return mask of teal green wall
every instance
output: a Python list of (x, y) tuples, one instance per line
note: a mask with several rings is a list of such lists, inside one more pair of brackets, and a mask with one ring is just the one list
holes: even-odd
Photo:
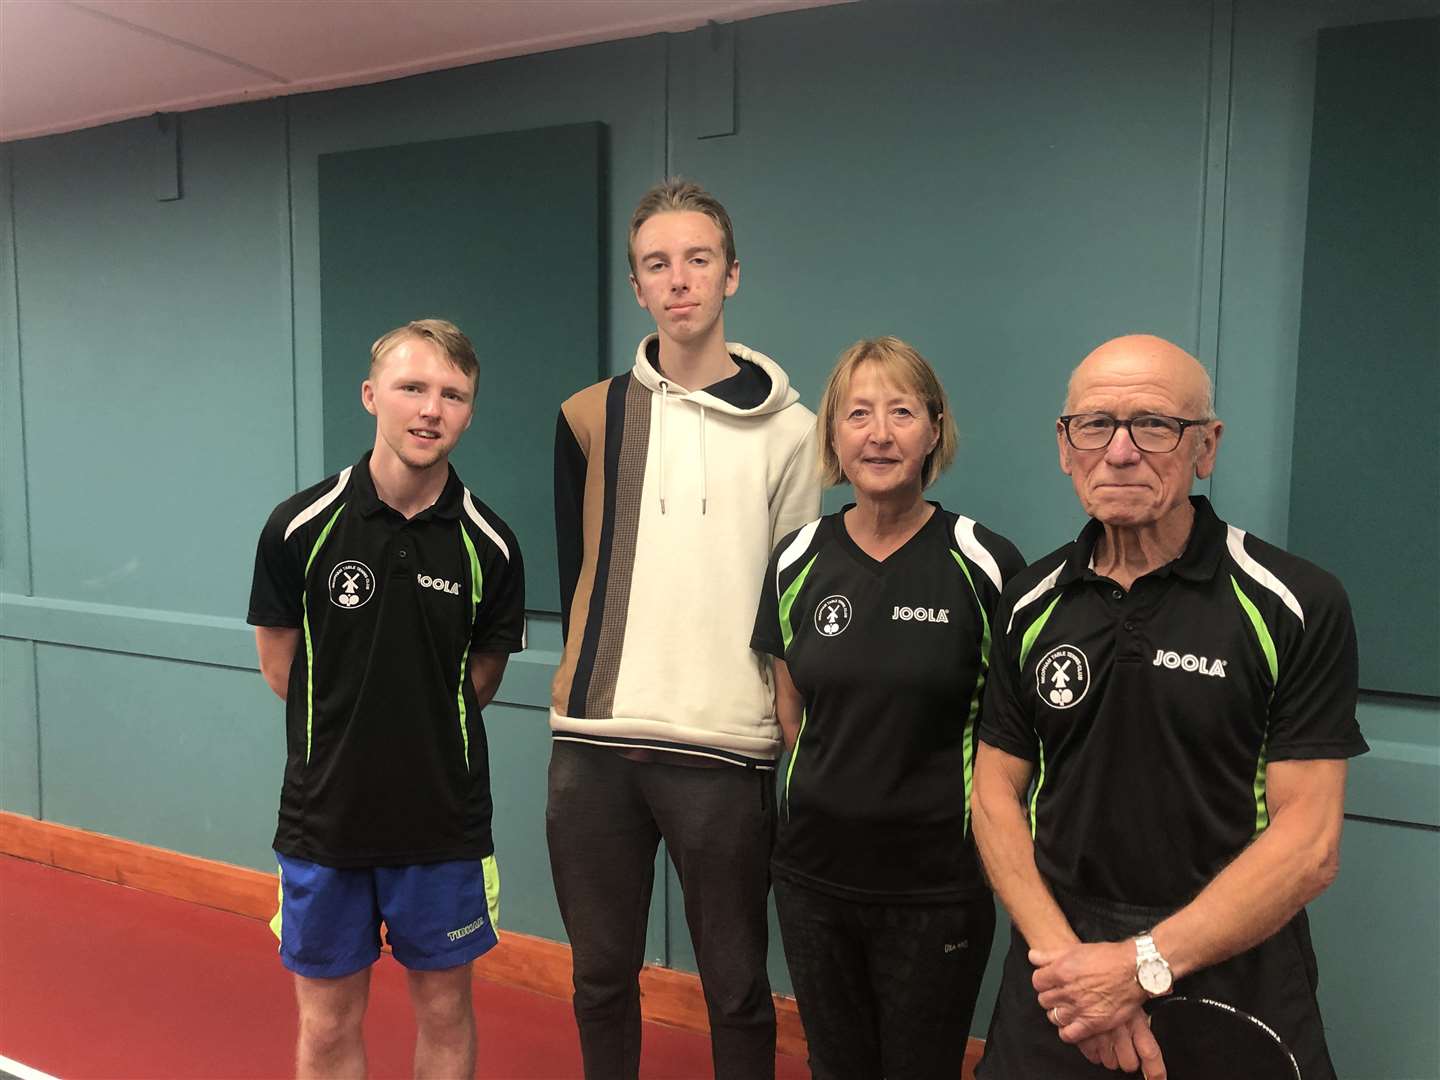
[[(962, 431), (961, 459), (940, 484), (939, 497), (1011, 535), (1032, 558), (1057, 545), (1079, 524), (1073, 496), (1054, 465), (1050, 426), (1069, 366), (1103, 337), (1148, 328), (1189, 345), (1213, 368), (1228, 433), (1211, 489), (1222, 513), (1269, 539), (1286, 542), (1315, 35), (1318, 26), (1434, 13), (1435, 1), (918, 4), (887, 0), (757, 19), (735, 26), (735, 136), (695, 138), (711, 87), (686, 75), (703, 34), (659, 36), (510, 60), (379, 85), (188, 114), (183, 119), (184, 199), (154, 201), (149, 120), (0, 147), (0, 807), (251, 866), (266, 867), (282, 758), (282, 711), (258, 678), (244, 613), (255, 537), (265, 514), (282, 496), (323, 475), (317, 160), (320, 153), (571, 123), (607, 125), (609, 270), (601, 303), (608, 367), (623, 371), (648, 323), (625, 284), (623, 238), (633, 198), (667, 170), (698, 177), (724, 199), (737, 220), (743, 283), (726, 316), (730, 334), (775, 356), (812, 403), (836, 352), (858, 336), (892, 332), (912, 339), (942, 368)], [(1434, 700), (1375, 698), (1363, 702), (1360, 719), (1375, 750), (1353, 767), (1342, 878), (1313, 908), (1336, 1059), (1346, 1078), (1440, 1077), (1432, 1020), (1440, 979), (1434, 946), (1440, 921), (1440, 708)], [(543, 835), (548, 684), (560, 648), (556, 623), (539, 619), (488, 715), (507, 923), (514, 930), (560, 937)], [(673, 877), (661, 874), (648, 950), (656, 961), (694, 966)], [(533, 357), (482, 357), (482, 363), (527, 364)], [(788, 986), (775, 946), (777, 986)]]
[[(1209, 4), (1131, 2), (1102, 4), (985, 5), (859, 5), (741, 25), (737, 31), (738, 135), (716, 139), (690, 138), (684, 108), (671, 120), (673, 170), (700, 178), (723, 194), (740, 230), (741, 287), (726, 316), (731, 335), (753, 342), (784, 364), (807, 401), (816, 401), (835, 356), (858, 337), (894, 332), (912, 342), (946, 374), (962, 439), (958, 462), (933, 491), (1010, 536), (1032, 559), (1078, 529), (1079, 512), (1048, 437), (1069, 370), (1095, 343), (1141, 327), (1194, 346), (1198, 336), (1211, 18)], [(683, 76), (702, 35), (673, 40), (671, 101), (683, 104), (702, 92)]]
[[(1440, 461), (1435, 435), (1440, 409), (1440, 67), (1440, 17), (1329, 29), (1319, 36), (1317, 63), (1289, 526), (1291, 548), (1347, 581), (1361, 651), (1360, 686), (1377, 691), (1440, 697)], [(1373, 528), (1382, 519), (1392, 533), (1384, 559), (1374, 559)], [(1429, 618), (1396, 620), (1394, 610), (1412, 605), (1429, 609)], [(1346, 512), (1335, 514), (1335, 491), (1347, 491)], [(1375, 469), (1381, 456), (1404, 466)]]
[[(559, 614), (553, 505), (533, 495), (552, 486), (554, 430), (535, 420), (554, 413), (557, 402), (601, 376), (600, 276), (610, 277), (600, 226), (605, 127), (598, 124), (575, 124), (320, 155), (320, 196), (325, 472), (333, 475), (356, 461), (358, 447), (374, 444), (375, 418), (355, 404), (374, 340), (422, 312), (443, 317), (483, 337), (485, 356), (543, 357), (543, 364), (489, 363), (479, 384), (470, 428), (449, 459), (461, 478), (486, 477), (483, 501), (512, 528), (527, 565), (543, 569), (526, 581), (525, 603), (533, 611)], [(508, 459), (504, 471), (491, 467), (498, 452)], [(565, 253), (563, 258), (535, 258), (540, 250)]]

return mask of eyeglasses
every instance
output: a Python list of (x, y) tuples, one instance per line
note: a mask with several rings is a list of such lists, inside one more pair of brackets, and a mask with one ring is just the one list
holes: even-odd
[(1072, 447), (1078, 450), (1099, 450), (1108, 446), (1119, 428), (1126, 428), (1135, 446), (1142, 451), (1154, 453), (1169, 453), (1177, 448), (1187, 427), (1206, 425), (1212, 421), (1201, 419), (1190, 419), (1158, 414), (1143, 414), (1127, 419), (1120, 419), (1105, 413), (1083, 413), (1059, 416), (1059, 420)]

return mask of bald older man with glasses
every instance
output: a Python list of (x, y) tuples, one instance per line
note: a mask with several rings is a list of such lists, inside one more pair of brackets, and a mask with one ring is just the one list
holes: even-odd
[(1332, 882), (1337, 871), (1347, 760), (1368, 749), (1356, 723), (1357, 657), (1349, 604), (1338, 581), (1320, 569), (1221, 520), (1192, 483), (1211, 474), (1225, 426), (1213, 416), (1209, 376), (1197, 360), (1169, 341), (1132, 334), (1102, 344), (1074, 370), (1056, 432), (1060, 463), (1090, 520), (1078, 537), (1010, 581), (997, 613), (974, 781), (973, 814), (977, 843), (993, 887), (1013, 919), (1012, 941), (979, 1075), (984, 1080), (1105, 1077), (1117, 1069), (1163, 1080), (1167, 1065), (1147, 1019), (1150, 1000), (1176, 992), (1216, 999), (1262, 1020), (1290, 1047), (1305, 1080), (1334, 1078), (1315, 995), (1317, 975), (1304, 907)]

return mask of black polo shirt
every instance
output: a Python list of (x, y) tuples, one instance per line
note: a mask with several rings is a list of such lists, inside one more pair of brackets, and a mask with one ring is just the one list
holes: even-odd
[(521, 554), (512, 530), (464, 487), (452, 468), (440, 499), (409, 521), (377, 497), (366, 454), (357, 464), (287, 499), (272, 513), (259, 539), (248, 619), (250, 624), (303, 630), (290, 675), (286, 707), (288, 754), (274, 848), (281, 853), (332, 866), (399, 865), (484, 857), (493, 853), (487, 743), (469, 672), (471, 652), (517, 652), (524, 647), (524, 587)]
[(1102, 526), (1093, 519), (1073, 542), (1033, 564), (1007, 586), (997, 618), (981, 739), (1037, 766), (1029, 803), (1037, 866), (1047, 879), (1080, 895), (1155, 907), (1177, 907), (1189, 901), (1268, 824), (1264, 771), (1269, 761), (1349, 758), (1368, 750), (1355, 719), (1358, 671), (1354, 628), (1346, 595), (1334, 576), (1219, 519), (1204, 497), (1193, 497), (1196, 518), (1186, 549), (1177, 560), (1137, 580), (1128, 592), (1089, 569)]
[(879, 563), (851, 540), (840, 513), (822, 518), (785, 538), (771, 557), (751, 647), (784, 660), (806, 706), (801, 731), (784, 773), (784, 797), (773, 865), (775, 876), (843, 898), (873, 902), (951, 902), (985, 890), (968, 825), (975, 728), (986, 674), (991, 622), (1003, 582), (1024, 566), (1019, 552), (1004, 538), (939, 506), (910, 541)]

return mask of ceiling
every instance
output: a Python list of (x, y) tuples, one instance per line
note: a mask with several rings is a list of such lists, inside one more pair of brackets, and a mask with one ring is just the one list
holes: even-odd
[(728, 22), (776, 12), (831, 4), (838, 0), (0, 0), (0, 142), (77, 129), (128, 118), (373, 82), (498, 58), (667, 31), (689, 30), (713, 20)]

